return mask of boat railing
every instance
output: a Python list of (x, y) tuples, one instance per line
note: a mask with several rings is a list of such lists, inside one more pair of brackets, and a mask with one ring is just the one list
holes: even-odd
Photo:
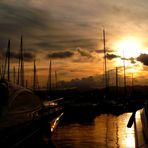
[(64, 99), (65, 98), (59, 98), (57, 99), (51, 100), (51, 102), (54, 102), (60, 104), (58, 103), (63, 103)]
[(59, 112), (61, 112), (63, 109), (62, 103), (64, 98), (58, 98), (60, 99), (56, 99), (49, 101), (44, 101), (43, 104), (42, 108), (39, 112), (39, 116), (46, 116)]

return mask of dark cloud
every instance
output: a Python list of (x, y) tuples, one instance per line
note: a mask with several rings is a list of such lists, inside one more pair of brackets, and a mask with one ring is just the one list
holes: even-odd
[[(33, 44), (41, 48), (48, 49), (57, 49), (55, 50), (70, 48), (68, 49), (80, 47), (83, 48), (88, 48), (95, 49), (97, 42), (97, 40), (95, 39), (73, 39), (76, 37), (72, 36), (68, 36), (70, 35), (64, 36), (63, 35), (63, 40), (61, 36), (60, 38), (60, 35), (58, 36), (53, 36), (53, 38), (50, 37), (52, 36), (46, 36), (48, 37), (44, 39), (46, 40), (42, 40), (42, 39), (37, 43)], [(49, 41), (47, 41), (47, 38), (49, 38)], [(70, 38), (72, 39), (69, 39)]]
[[(58, 83), (61, 85), (68, 88), (74, 87), (75, 88), (80, 88), (78, 89), (83, 88), (84, 89), (97, 88), (100, 86), (98, 85), (102, 83), (102, 76), (99, 77), (100, 79), (97, 78), (92, 76), (88, 76), (90, 77), (85, 77), (81, 79), (75, 78), (77, 79), (72, 79), (71, 81), (67, 82), (63, 81)], [(99, 83), (98, 81), (99, 79)]]
[[(41, 2), (41, 5), (38, 6), (39, 2), (32, 0), (32, 2), (27, 2), (24, 0), (18, 2), (15, 0), (11, 1), (10, 0), (0, 1), (0, 17), (1, 19), (0, 28), (2, 40), (1, 41), (7, 40), (9, 37), (13, 39), (13, 44), (16, 48), (18, 45), (18, 40), (17, 42), (18, 35), (23, 34), (25, 39), (24, 42), (28, 44), (26, 49), (30, 48), (38, 50), (38, 49), (47, 50), (49, 49), (52, 50), (68, 49), (80, 47), (83, 48), (90, 48), (95, 49), (98, 41), (94, 36), (89, 37), (90, 35), (87, 30), (94, 27), (92, 22), (88, 20), (77, 19), (82, 16), (76, 15), (78, 10), (84, 15), (82, 12), (81, 6), (77, 5), (76, 8), (72, 7), (67, 6), (67, 2), (71, 6), (73, 5), (73, 2), (68, 2), (63, 1), (61, 7), (57, 7), (57, 5), (62, 2), (55, 3), (44, 0), (45, 4)], [(71, 8), (77, 9), (77, 11), (71, 11)], [(71, 13), (71, 15), (64, 15)], [(68, 9), (65, 9), (65, 5), (66, 7)], [(52, 7), (47, 7), (50, 6)], [(84, 9), (85, 11), (85, 6)], [(14, 1), (14, 5), (13, 2)]]
[(122, 59), (120, 60), (129, 61), (132, 63), (130, 64), (135, 64), (136, 63), (136, 59), (132, 57), (128, 58), (118, 56)]
[(132, 57), (129, 59), (133, 65), (134, 64), (136, 63), (135, 58)]
[(33, 61), (35, 59), (35, 55), (32, 53), (26, 52), (22, 55), (24, 56), (24, 60), (27, 61)]
[(24, 7), (20, 7), (16, 5), (11, 5), (0, 2), (0, 14), (1, 12), (0, 19), (1, 17), (0, 29), (1, 33), (16, 33), (21, 32), (21, 33), (28, 30), (29, 28), (34, 29), (32, 28), (36, 28), (40, 29), (46, 27), (47, 29), (47, 25), (45, 21), (46, 19), (46, 17), (44, 17), (43, 12), (39, 10), (34, 8)]
[[(0, 26), (0, 33), (1, 31), (0, 38), (0, 47), (2, 48), (6, 48), (7, 45), (6, 42), (9, 39), (11, 39), (12, 43), (13, 49), (15, 49), (19, 48), (20, 38), (21, 34), (23, 34), (24, 38), (24, 45), (26, 48), (27, 51), (29, 47), (33, 49), (36, 48), (33, 44), (34, 40), (36, 40), (40, 39), (38, 34), (42, 34), (49, 27), (48, 24), (48, 18), (51, 18), (49, 14), (44, 16), (45, 12), (39, 9), (32, 7), (33, 6), (23, 5), (13, 4), (10, 2), (6, 2), (0, 1), (0, 21), (1, 19)], [(33, 37), (38, 36), (35, 38)]]
[[(104, 53), (104, 49), (98, 49), (100, 50), (95, 50), (96, 53)], [(111, 49), (107, 49), (107, 51), (105, 52), (110, 53), (115, 51)]]
[[(29, 1), (22, 0), (18, 2), (15, 0), (4, 0), (0, 2), (0, 17), (1, 21), (0, 24), (0, 29), (1, 33), (0, 37), (3, 36), (3, 40), (8, 38), (10, 36), (15, 37), (11, 34), (20, 35), (21, 33), (25, 34), (27, 45), (30, 48), (38, 50), (39, 49), (45, 50), (49, 49), (52, 50), (67, 49), (81, 47), (81, 48), (96, 49), (98, 42), (102, 38), (96, 39), (97, 30), (98, 26), (105, 25), (104, 22), (113, 26), (117, 29), (116, 24), (119, 26), (120, 21), (112, 16), (120, 16), (125, 17), (124, 13), (127, 12), (132, 16), (136, 13), (127, 7), (126, 9), (123, 5), (118, 5), (118, 3), (110, 2), (106, 3), (102, 0), (96, 1), (98, 0), (92, 0), (91, 3), (94, 9), (90, 9), (90, 2), (86, 0), (85, 6), (82, 6), (77, 3), (65, 0), (61, 2), (57, 1), (54, 2), (46, 0), (42, 2), (33, 0)], [(110, 37), (111, 32), (107, 33)], [(98, 17), (98, 11), (99, 9), (99, 16), (102, 17)], [(107, 41), (110, 38), (107, 36)], [(111, 21), (113, 23), (107, 23)], [(102, 52), (101, 50), (97, 52)], [(116, 19), (116, 21), (113, 20)]]
[(47, 55), (47, 58), (51, 58), (56, 59), (61, 58), (61, 59), (65, 58), (69, 58), (73, 56), (74, 54), (74, 52), (66, 51), (62, 52), (54, 52), (50, 54)]
[(137, 61), (139, 61), (145, 65), (148, 66), (148, 54), (141, 54), (138, 58), (137, 56)]
[[(35, 55), (33, 53), (29, 52), (25, 52), (24, 54), (23, 52), (24, 61), (33, 61), (35, 57)], [(18, 53), (12, 52), (11, 52), (11, 58), (14, 59), (19, 59), (19, 55), (20, 56)]]
[(115, 58), (119, 58), (120, 56), (113, 54), (108, 54), (108, 52), (106, 56), (107, 58), (107, 59), (111, 60)]

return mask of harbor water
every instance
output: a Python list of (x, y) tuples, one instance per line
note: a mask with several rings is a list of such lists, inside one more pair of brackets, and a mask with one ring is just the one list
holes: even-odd
[(94, 118), (83, 120), (83, 116), (80, 120), (68, 120), (66, 116), (64, 118), (59, 125), (52, 137), (52, 141), (55, 147), (58, 148), (135, 148), (135, 139), (134, 124), (131, 128), (127, 128), (127, 124), (129, 119), (131, 115), (131, 113), (127, 113), (117, 116), (110, 114), (102, 114), (94, 117)]

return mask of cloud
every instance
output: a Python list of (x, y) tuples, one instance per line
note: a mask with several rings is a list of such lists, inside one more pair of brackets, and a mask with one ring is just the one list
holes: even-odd
[(44, 16), (42, 11), (34, 8), (35, 9), (31, 9), (28, 7), (22, 6), (20, 7), (16, 5), (12, 5), (0, 2), (0, 11), (1, 15), (0, 16), (1, 20), (0, 27), (1, 25), (0, 29), (1, 33), (15, 33), (22, 32), (20, 33), (27, 31), (28, 33), (28, 29), (32, 29), (36, 28), (41, 29), (44, 27), (47, 28), (47, 23), (45, 23), (46, 17), (47, 16)]
[[(36, 55), (38, 58), (40, 55), (40, 64), (44, 64), (46, 58), (42, 58), (46, 54), (48, 58), (58, 58), (59, 60), (56, 64), (57, 69), (63, 67), (62, 65), (66, 65), (71, 66), (78, 71), (77, 65), (82, 65), (82, 69), (87, 68), (82, 64), (88, 64), (88, 69), (89, 68), (92, 68), (92, 63), (98, 62), (99, 58), (101, 59), (103, 55), (102, 30), (102, 25), (106, 30), (106, 46), (108, 55), (108, 59), (112, 59), (117, 58), (114, 54), (116, 52), (112, 52), (108, 49), (112, 49), (114, 44), (119, 39), (123, 38), (127, 35), (137, 36), (143, 40), (146, 40), (146, 36), (148, 20), (148, 11), (147, 7), (148, 5), (148, 1), (142, 0), (140, 1), (136, 0), (132, 0), (128, 1), (122, 0), (120, 4), (118, 0), (106, 0), (108, 1), (100, 0), (77, 0), (73, 1), (65, 0), (59, 1), (61, 0), (32, 0), (28, 1), (24, 0), (1, 0), (0, 3), (0, 49), (7, 49), (7, 40), (11, 38), (12, 44), (12, 49), (17, 53), (16, 49), (19, 49), (20, 43), (20, 39), (21, 33), (23, 36), (24, 53), (28, 52), (28, 53), (32, 52), (31, 56), (30, 54), (25, 56), (29, 58), (26, 60), (32, 60), (33, 58), (32, 54)], [(73, 64), (74, 61), (80, 62), (77, 64)], [(15, 60), (19, 55), (14, 55)], [(132, 58), (131, 61), (133, 63), (136, 61)], [(80, 48), (77, 52), (76, 49), (79, 47)], [(101, 50), (97, 50), (95, 53), (96, 48)], [(81, 2), (84, 5), (80, 5)], [(60, 60), (67, 58), (66, 60)], [(75, 77), (79, 77), (77, 74)]]
[[(33, 53), (29, 52), (27, 52), (23, 53), (23, 55), (24, 61), (28, 61), (26, 62), (33, 61), (35, 59), (35, 55)], [(19, 55), (20, 56), (18, 53), (12, 52), (11, 52), (11, 58), (14, 59), (19, 59)]]
[(119, 56), (117, 56), (121, 58), (119, 59), (126, 61), (130, 61), (132, 63), (130, 64), (135, 64), (136, 63), (136, 59), (132, 57), (128, 58), (123, 57)]
[(47, 58), (58, 59), (59, 58), (63, 59), (64, 58), (69, 58), (73, 56), (75, 54), (73, 52), (69, 51), (65, 51), (63, 52), (54, 52), (47, 55)]
[(91, 52), (88, 50), (80, 48), (78, 48), (77, 51), (80, 55), (80, 56), (85, 57), (92, 58)]
[(129, 59), (133, 65), (134, 64), (136, 63), (135, 58), (132, 57)]
[[(91, 2), (88, 0), (77, 0), (76, 2), (65, 0), (61, 1), (57, 0), (53, 1), (49, 0), (33, 0), (29, 1), (21, 0), (20, 1), (14, 0), (2, 0), (0, 3), (0, 17), (1, 21), (0, 26), (1, 35), (0, 36), (1, 42), (10, 37), (14, 40), (13, 43), (16, 48), (18, 35), (22, 34), (24, 35), (27, 48), (26, 49), (30, 48), (35, 49), (34, 51), (41, 49), (44, 50), (51, 50), (70, 49), (79, 47), (84, 48), (92, 49), (96, 49), (98, 42), (103, 37), (96, 35), (98, 34), (97, 30), (103, 25), (107, 27), (107, 40), (110, 40), (110, 35), (111, 37), (116, 34), (120, 34), (119, 31), (126, 32), (129, 25), (121, 25), (123, 21), (133, 26), (138, 26), (139, 23), (130, 24), (133, 17), (136, 22), (144, 22), (136, 19), (143, 19), (147, 18), (147, 13), (143, 12), (147, 10), (141, 10), (143, 2), (136, 2), (136, 6), (132, 6), (133, 1), (128, 4), (124, 1), (123, 4), (118, 4), (118, 1), (116, 0), (104, 2), (103, 0), (92, 0)], [(146, 16), (144, 17), (138, 17), (134, 14), (140, 13), (141, 16)], [(86, 5), (79, 5), (80, 2)], [(132, 7), (133, 9), (129, 9)], [(135, 12), (136, 7), (137, 9)]]
[(99, 76), (99, 80), (98, 77), (88, 76), (90, 77), (85, 77), (80, 79), (76, 78), (77, 79), (72, 79), (72, 80), (68, 82), (62, 81), (59, 82), (59, 85), (63, 86), (61, 87), (74, 88), (72, 87), (76, 88), (83, 89), (88, 89), (97, 88), (102, 86), (102, 76)]
[(148, 66), (148, 54), (141, 54), (138, 58), (137, 56), (137, 61), (139, 61), (145, 65)]
[(49, 53), (46, 57), (48, 60), (48, 58), (59, 59), (68, 58), (73, 57), (72, 61), (77, 62), (83, 62), (81, 61), (86, 62), (87, 60), (87, 62), (93, 59), (95, 59), (94, 52), (94, 50), (90, 50), (81, 48), (77, 48), (72, 51), (70, 50), (65, 51), (61, 51)]
[[(99, 49), (94, 51), (97, 53), (103, 53), (104, 55), (104, 49)], [(105, 52), (110, 53), (115, 51), (111, 49), (107, 49), (107, 51)]]
[[(63, 34), (63, 39), (59, 33), (59, 36), (51, 36), (53, 37), (47, 35), (46, 37), (42, 37), (38, 42), (34, 44), (35, 46), (45, 49), (55, 50), (68, 49), (72, 49), (80, 47), (81, 48), (95, 49), (97, 42), (97, 40), (95, 39), (86, 39), (82, 37), (81, 39), (77, 37), (70, 35), (64, 36)], [(49, 39), (51, 40), (47, 40), (47, 38)]]
[(106, 56), (107, 58), (107, 59), (111, 60), (115, 58), (119, 58), (120, 56), (113, 54), (108, 54), (108, 52)]

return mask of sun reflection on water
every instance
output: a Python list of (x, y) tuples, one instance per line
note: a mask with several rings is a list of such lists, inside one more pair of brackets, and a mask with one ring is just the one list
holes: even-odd
[(134, 127), (134, 123), (131, 128), (127, 128), (127, 124), (129, 119), (131, 115), (131, 113), (126, 113), (128, 114), (124, 114), (124, 116), (120, 116), (119, 119), (119, 123), (118, 121), (119, 127), (119, 133), (120, 137), (119, 141), (121, 142), (119, 142), (121, 147), (124, 148), (135, 148), (135, 136)]
[(134, 148), (135, 146), (135, 138), (134, 133), (133, 129), (134, 131), (133, 126), (131, 129), (130, 127), (127, 131), (127, 133), (128, 133), (126, 137), (125, 142), (127, 148)]
[(68, 123), (63, 124), (53, 136), (53, 138), (57, 146), (57, 147), (62, 145), (63, 147), (69, 145), (67, 146), (75, 148), (80, 147), (90, 147), (95, 148), (97, 147), (102, 148), (106, 147), (113, 148), (135, 148), (135, 139), (134, 124), (131, 128), (127, 128), (127, 124), (129, 119), (131, 115), (131, 113), (126, 113), (124, 114), (119, 116), (115, 116), (110, 114), (103, 114), (99, 116), (96, 117), (91, 124), (84, 124), (79, 123), (79, 124), (74, 122), (67, 124)]

